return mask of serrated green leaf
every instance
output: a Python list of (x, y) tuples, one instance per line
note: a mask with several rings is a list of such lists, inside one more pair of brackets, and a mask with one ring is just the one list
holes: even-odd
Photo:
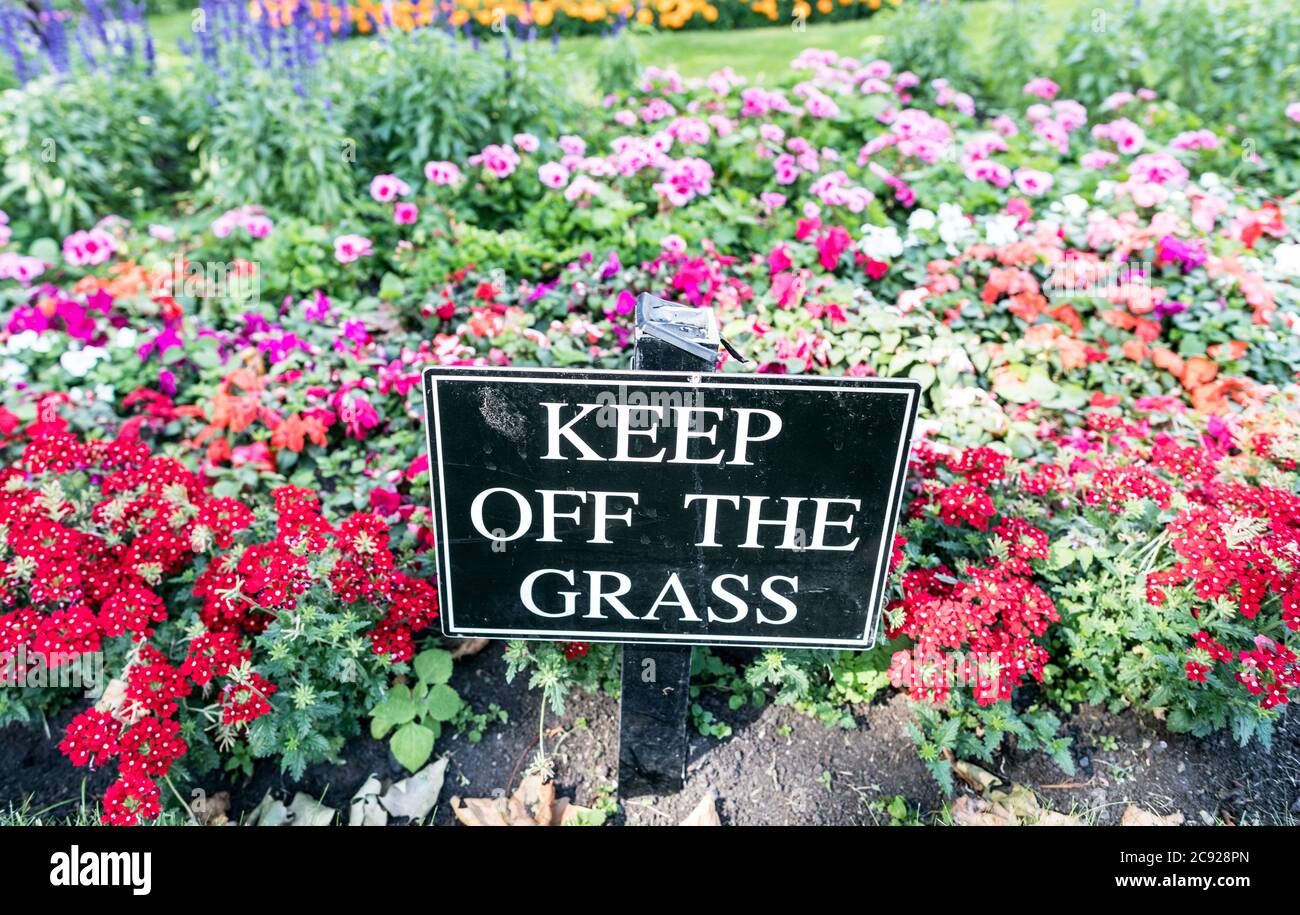
[(448, 651), (441, 649), (429, 649), (415, 656), (413, 663), (417, 675), (422, 682), (432, 685), (446, 683), (450, 678), (453, 667), (452, 655)]
[(390, 742), (390, 746), (395, 757), (408, 771), (416, 772), (426, 763), (431, 755), (435, 738), (431, 730), (417, 723), (412, 722), (404, 725), (394, 734)]
[(454, 689), (444, 684), (438, 684), (431, 688), (426, 704), (426, 713), (436, 721), (449, 721), (460, 711), (462, 700)]

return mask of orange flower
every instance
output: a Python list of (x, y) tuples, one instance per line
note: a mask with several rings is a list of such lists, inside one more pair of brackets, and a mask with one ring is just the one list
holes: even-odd
[(1152, 350), (1151, 356), (1157, 368), (1165, 369), (1181, 380), (1185, 367), (1184, 360), (1172, 351), (1166, 348)]
[(319, 446), (324, 446), (326, 442), (326, 430), (324, 424), (317, 418), (304, 418), (295, 412), (282, 420), (274, 429), (270, 442), (273, 449), (285, 448), (294, 452), (302, 452), (307, 440)]
[(1136, 362), (1141, 362), (1150, 356), (1151, 352), (1147, 344), (1140, 339), (1136, 338), (1131, 338), (1122, 344), (1122, 352), (1125, 357)]
[(1215, 344), (1208, 347), (1207, 352), (1208, 356), (1217, 361), (1221, 360), (1226, 361), (1240, 359), (1248, 349), (1248, 343), (1234, 340), (1224, 344)]
[(1191, 356), (1186, 362), (1184, 370), (1181, 376), (1181, 380), (1185, 388), (1191, 391), (1211, 382), (1217, 375), (1219, 369), (1218, 365), (1206, 356)]

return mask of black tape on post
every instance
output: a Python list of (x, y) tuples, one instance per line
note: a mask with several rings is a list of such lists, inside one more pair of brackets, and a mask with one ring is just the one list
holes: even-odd
[[(675, 793), (683, 788), (688, 749), (687, 722), (692, 647), (625, 644), (623, 650), (620, 709), (619, 792), (623, 797)], [(643, 293), (636, 302), (636, 340), (631, 369), (709, 373), (715, 371), (721, 339), (716, 317), (711, 310), (674, 304)]]

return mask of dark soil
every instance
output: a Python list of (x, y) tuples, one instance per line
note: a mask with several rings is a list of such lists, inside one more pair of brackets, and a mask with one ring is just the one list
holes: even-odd
[[(828, 729), (814, 719), (779, 706), (731, 711), (721, 697), (706, 695), (700, 701), (733, 729), (733, 736), (720, 740), (691, 733), (687, 783), (679, 795), (625, 799), (616, 823), (669, 824), (682, 820), (709, 790), (715, 792), (721, 821), (732, 824), (869, 824), (889, 821), (883, 805), (899, 795), (927, 821), (941, 817), (945, 798), (918, 760), (906, 730), (907, 704), (900, 697), (859, 709), (857, 730)], [(992, 769), (999, 778), (1032, 786), (1052, 809), (1077, 814), (1087, 822), (1116, 823), (1129, 802), (1161, 815), (1180, 811), (1188, 824), (1223, 822), (1293, 823), (1300, 814), (1300, 717), (1292, 714), (1277, 731), (1271, 751), (1255, 744), (1242, 749), (1225, 735), (1205, 740), (1167, 734), (1155, 720), (1085, 708), (1068, 720), (1079, 770), (1069, 777), (1041, 755), (1008, 751)], [(452, 824), (450, 797), (489, 796), (514, 789), (536, 751), (540, 693), (505, 683), (501, 648), (496, 646), (458, 663), (452, 684), (480, 710), (495, 702), (509, 714), (509, 725), (492, 725), (478, 744), (456, 734), (441, 739), (437, 751), (450, 757), (442, 798), (433, 818), (436, 824)], [(553, 758), (558, 793), (582, 805), (597, 806), (615, 797), (617, 768), (617, 703), (605, 695), (573, 694), (562, 719), (546, 715), (547, 749)], [(387, 784), (406, 775), (382, 743), (365, 738), (351, 743), (342, 764), (312, 766), (296, 784), (273, 765), (260, 764), (251, 779), (205, 781), (205, 789), (231, 791), (233, 819), (252, 811), (268, 790), (287, 802), (300, 790), (339, 810), (372, 772)], [(51, 723), (49, 738), (40, 727), (11, 726), (0, 731), (0, 810), (30, 799), (29, 810), (80, 798), (85, 769), (74, 769), (56, 750), (65, 716)], [(86, 796), (97, 797), (107, 783), (107, 773), (96, 773), (86, 783)]]

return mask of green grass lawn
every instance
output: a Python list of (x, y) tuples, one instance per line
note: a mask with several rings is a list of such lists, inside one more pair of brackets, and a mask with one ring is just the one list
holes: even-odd
[[(787, 62), (807, 48), (822, 48), (853, 56), (888, 57), (887, 38), (894, 13), (886, 9), (868, 19), (838, 23), (812, 24), (797, 32), (791, 25), (739, 30), (666, 32), (637, 36), (643, 64), (675, 67), (685, 76), (702, 76), (728, 65), (740, 74), (758, 80), (766, 74), (781, 71)], [(968, 3), (968, 36), (974, 50), (982, 56), (1009, 52), (998, 47), (994, 27), (999, 17), (1009, 9), (1037, 8), (1043, 16), (1038, 36), (1040, 49), (1056, 45), (1070, 16), (1079, 8), (1097, 6), (1096, 0), (1043, 0), (1016, 4), (1015, 0), (982, 0)], [(581, 58), (598, 38), (582, 37), (562, 42), (562, 50)]]
[[(809, 25), (797, 31), (790, 25), (738, 30), (695, 30), (637, 35), (642, 64), (674, 67), (687, 77), (702, 76), (727, 65), (750, 79), (762, 79), (764, 75), (781, 71), (788, 61), (807, 48), (824, 48), (851, 55), (888, 56), (887, 38), (892, 12), (887, 9), (865, 20)], [(999, 48), (994, 28), (999, 16), (1007, 10), (1037, 8), (1043, 14), (1039, 36), (1040, 48), (1056, 44), (1070, 15), (1078, 8), (1098, 5), (1095, 0), (1043, 0), (1018, 3), (1014, 0), (980, 0), (968, 3), (969, 41), (980, 56), (1010, 53), (1015, 49)], [(190, 37), (192, 20), (189, 11), (149, 17), (160, 53), (174, 62), (178, 57), (177, 41)], [(559, 50), (581, 68), (590, 57), (601, 37), (586, 36), (562, 39)]]

